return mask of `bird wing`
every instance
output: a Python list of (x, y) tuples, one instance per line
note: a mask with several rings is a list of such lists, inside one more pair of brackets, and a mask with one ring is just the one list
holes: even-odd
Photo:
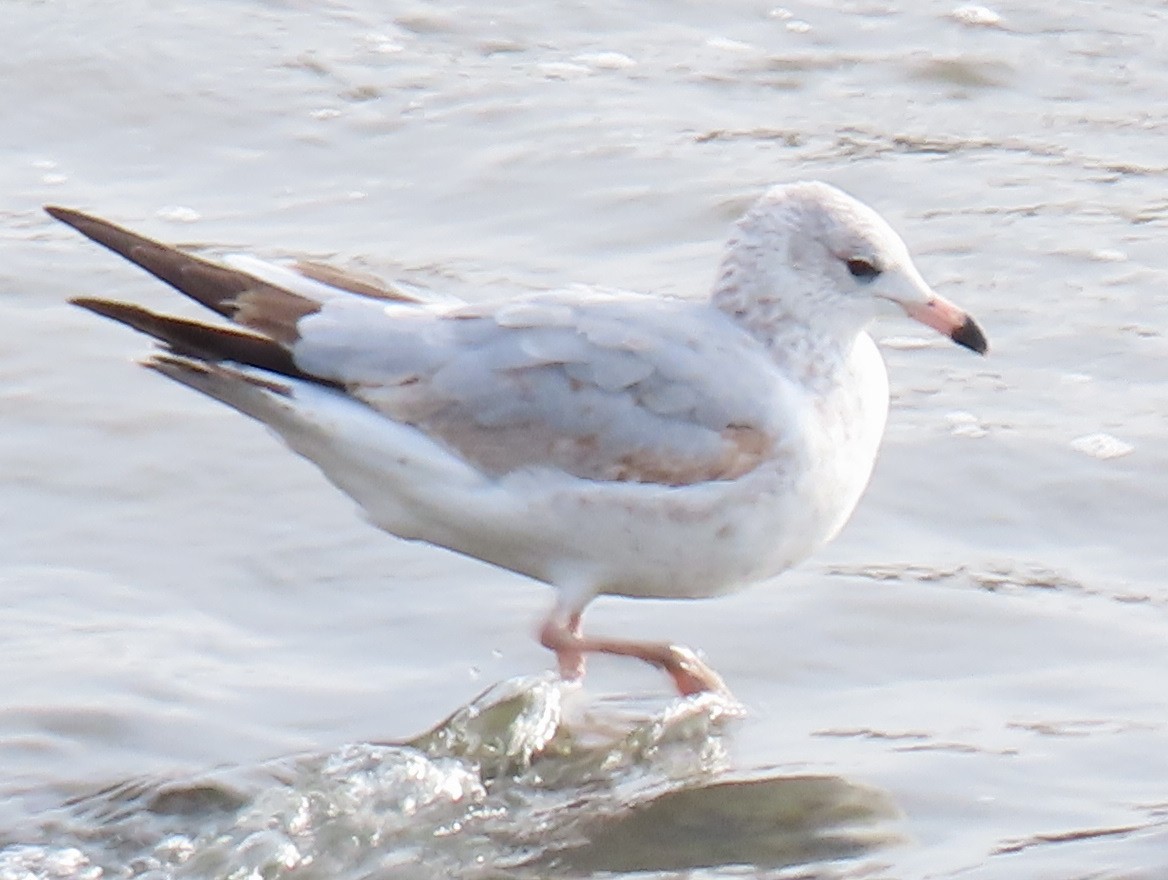
[(100, 299), (75, 299), (77, 304), (153, 336), (181, 355), (209, 362), (235, 362), (327, 386), (396, 421), (417, 427), (483, 472), (500, 475), (527, 468), (549, 467), (592, 480), (684, 485), (740, 477), (776, 454), (793, 426), (784, 423), (786, 384), (761, 345), (713, 307), (688, 301), (582, 289), (526, 296), (496, 304), (466, 304), (314, 266), (290, 269), (239, 256), (220, 264), (144, 237), (103, 220), (68, 209), (50, 208), (49, 213), (238, 325), (235, 329), (155, 313), (139, 306)]
[(626, 294), (569, 291), (526, 297), (496, 305), (413, 309), (353, 300), (331, 302), (297, 322), (299, 337), (288, 348), (299, 370), (346, 387), (348, 393), (392, 419), (417, 426), (487, 472), (499, 474), (541, 465), (589, 479), (681, 485), (740, 477), (774, 453), (782, 435), (774, 409), (783, 384), (763, 350), (719, 312), (701, 304)]

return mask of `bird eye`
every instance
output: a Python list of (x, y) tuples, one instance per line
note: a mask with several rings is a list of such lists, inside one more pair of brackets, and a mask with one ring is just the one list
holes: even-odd
[(846, 265), (849, 272), (852, 276), (860, 280), (869, 281), (881, 274), (881, 270), (870, 261), (862, 258), (854, 258), (846, 260)]

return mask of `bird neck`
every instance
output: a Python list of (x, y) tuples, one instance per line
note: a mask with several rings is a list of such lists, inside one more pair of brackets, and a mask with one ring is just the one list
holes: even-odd
[(733, 250), (723, 262), (718, 282), (711, 297), (711, 303), (762, 344), (783, 372), (814, 390), (825, 392), (837, 385), (864, 326), (851, 315), (837, 313), (828, 305), (778, 295), (778, 291), (787, 292), (798, 288), (757, 270), (757, 266), (744, 267)]

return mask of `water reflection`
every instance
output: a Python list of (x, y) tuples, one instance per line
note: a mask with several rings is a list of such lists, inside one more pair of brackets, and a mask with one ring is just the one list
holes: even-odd
[(297, 756), (254, 768), (239, 768), (185, 781), (133, 781), (77, 797), (46, 818), (40, 842), (12, 842), (0, 850), (0, 877), (45, 878), (251, 878), (536, 877), (706, 869), (705, 877), (749, 867), (774, 868), (855, 857), (895, 839), (888, 825), (896, 812), (883, 794), (836, 777), (731, 771), (725, 730), (741, 708), (710, 695), (675, 701), (654, 710), (630, 700), (586, 703), (582, 695), (547, 676), (508, 680), (493, 687), (432, 730), (404, 743), (350, 745), (329, 753)]

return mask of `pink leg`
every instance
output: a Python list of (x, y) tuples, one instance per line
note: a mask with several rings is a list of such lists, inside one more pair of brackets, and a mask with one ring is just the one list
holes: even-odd
[(570, 613), (566, 626), (560, 623), (567, 635), (567, 639), (558, 641), (555, 645), (549, 643), (545, 634), (552, 619), (545, 623), (540, 635), (542, 644), (555, 652), (560, 675), (565, 681), (577, 681), (582, 679), (585, 673), (586, 665), (585, 652), (573, 645), (582, 641), (582, 610)]
[(577, 680), (583, 677), (586, 653), (603, 653), (636, 658), (662, 669), (672, 678), (678, 692), (683, 696), (710, 691), (728, 694), (729, 692), (721, 678), (690, 649), (666, 643), (644, 642), (583, 636), (581, 629), (581, 611), (572, 612), (565, 621), (556, 609), (544, 622), (539, 632), (541, 644), (556, 653), (561, 676), (567, 680)]

